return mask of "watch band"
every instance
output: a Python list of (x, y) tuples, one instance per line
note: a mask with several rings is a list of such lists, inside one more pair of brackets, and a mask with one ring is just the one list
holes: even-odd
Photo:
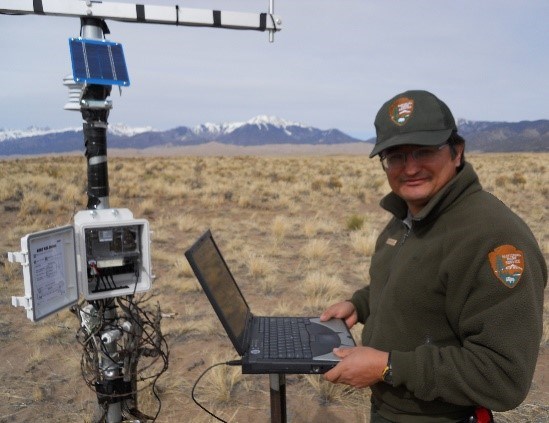
[(391, 359), (391, 352), (389, 352), (387, 363), (387, 364), (382, 373), (381, 377), (382, 381), (392, 386), (393, 386), (393, 375)]

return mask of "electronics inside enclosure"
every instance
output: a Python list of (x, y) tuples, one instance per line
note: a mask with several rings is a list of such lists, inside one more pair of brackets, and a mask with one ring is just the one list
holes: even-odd
[(150, 244), (148, 221), (141, 219), (134, 219), (130, 211), (126, 209), (104, 209), (78, 212), (75, 217), (75, 227), (81, 267), (81, 291), (86, 299), (91, 300), (132, 294), (145, 291), (150, 288), (152, 278), (151, 271)]
[(75, 216), (73, 225), (25, 235), (21, 240), (21, 251), (8, 253), (9, 262), (19, 262), (23, 267), (25, 295), (21, 297), (12, 296), (12, 305), (26, 308), (28, 318), (33, 321), (37, 321), (57, 311), (76, 303), (81, 293), (87, 301), (133, 294), (150, 290), (152, 280), (149, 225), (146, 219), (134, 219), (132, 213), (127, 209), (102, 209), (98, 210), (79, 211)]
[(116, 289), (128, 288), (129, 284), (137, 282), (140, 272), (141, 251), (140, 249), (142, 228), (138, 225), (127, 225), (129, 226), (91, 228), (85, 229), (86, 258), (87, 266), (88, 291), (94, 293)]

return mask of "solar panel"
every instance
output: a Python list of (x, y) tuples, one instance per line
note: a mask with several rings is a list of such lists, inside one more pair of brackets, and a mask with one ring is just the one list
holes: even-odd
[(105, 40), (97, 40), (78, 38), (69, 38), (69, 43), (74, 81), (78, 83), (85, 83), (103, 85), (110, 85), (129, 86), (130, 83), (125, 61), (122, 44)]

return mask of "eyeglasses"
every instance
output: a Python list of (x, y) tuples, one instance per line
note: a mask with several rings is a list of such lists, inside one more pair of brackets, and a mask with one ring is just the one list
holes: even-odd
[(424, 147), (413, 150), (409, 152), (396, 152), (380, 155), (380, 161), (385, 171), (401, 170), (405, 165), (408, 155), (419, 165), (425, 165), (431, 163), (436, 157), (441, 149), (449, 144), (445, 143), (438, 146), (432, 147)]

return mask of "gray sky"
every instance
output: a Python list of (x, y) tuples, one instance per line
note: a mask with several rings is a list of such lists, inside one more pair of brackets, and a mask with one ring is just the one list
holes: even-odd
[[(262, 113), (324, 129), (335, 128), (362, 139), (374, 135), (373, 120), (382, 103), (397, 93), (409, 89), (427, 89), (445, 101), (458, 118), (495, 121), (548, 119), (549, 29), (549, 2), (545, 0), (510, 1), (506, 0), (408, 0), (275, 0), (275, 14), (281, 16), (283, 29), (276, 34), (274, 43), (269, 43), (267, 32), (181, 27), (107, 21), (111, 33), (106, 38), (123, 44), (131, 83), (120, 95), (116, 87), (110, 95), (114, 105), (108, 122), (165, 129), (209, 122), (218, 123), (247, 120)], [(79, 35), (80, 23), (76, 18), (0, 15), (0, 112), (0, 129), (24, 129), (31, 125), (54, 128), (79, 127), (82, 121), (80, 114), (63, 110), (69, 92), (62, 84), (63, 77), (72, 73), (67, 38)], [(124, 2), (259, 13), (268, 11), (269, 0), (141, 0)]]

